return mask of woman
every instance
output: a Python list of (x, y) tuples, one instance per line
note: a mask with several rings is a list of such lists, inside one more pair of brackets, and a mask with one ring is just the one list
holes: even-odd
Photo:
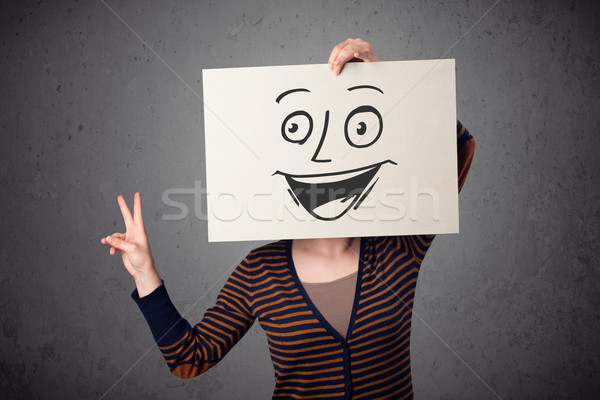
[[(254, 250), (238, 265), (219, 294), (216, 305), (207, 310), (201, 322), (193, 326), (181, 317), (170, 300), (164, 285), (155, 268), (143, 223), (140, 195), (136, 193), (134, 199), (134, 214), (130, 212), (122, 196), (117, 198), (126, 224), (126, 234), (118, 233), (101, 239), (101, 243), (111, 245), (110, 254), (121, 253), (124, 265), (133, 277), (137, 288), (132, 295), (148, 322), (158, 346), (173, 373), (183, 379), (199, 375), (217, 363), (242, 338), (257, 317), (267, 335), (276, 381), (273, 398), (284, 399), (412, 399), (409, 346), (413, 299), (420, 265), (435, 235), (421, 235), (390, 237), (307, 239), (280, 241)], [(348, 61), (380, 61), (368, 43), (360, 39), (349, 39), (334, 48), (329, 59), (329, 67), (337, 76)], [(459, 191), (464, 183), (473, 155), (475, 144), (467, 130), (457, 120)]]

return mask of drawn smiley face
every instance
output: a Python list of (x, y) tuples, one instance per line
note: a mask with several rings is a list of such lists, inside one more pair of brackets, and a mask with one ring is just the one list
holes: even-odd
[[(277, 170), (273, 175), (283, 175), (289, 187), (288, 192), (296, 204), (303, 207), (309, 214), (320, 220), (329, 221), (336, 220), (353, 208), (357, 209), (367, 197), (378, 180), (377, 174), (382, 165), (389, 163), (395, 165), (394, 161), (388, 159), (373, 164), (340, 171), (335, 171), (312, 174), (291, 174)], [(371, 105), (362, 105), (351, 110), (346, 116), (343, 131), (346, 142), (350, 147), (360, 149), (369, 147), (379, 140), (383, 132), (383, 119), (379, 111)], [(306, 145), (310, 137), (316, 131), (312, 116), (307, 111), (297, 110), (284, 117), (281, 126), (281, 138), (290, 143), (300, 145)], [(331, 163), (331, 159), (319, 156), (327, 134), (334, 134), (338, 132), (329, 132), (330, 111), (326, 109), (319, 141), (312, 156), (310, 161), (317, 163)], [(277, 104), (286, 96), (299, 92), (311, 92), (305, 88), (297, 88), (285, 91), (276, 98)], [(367, 85), (349, 87), (347, 91), (362, 90), (373, 90), (383, 94), (382, 90), (374, 86)]]

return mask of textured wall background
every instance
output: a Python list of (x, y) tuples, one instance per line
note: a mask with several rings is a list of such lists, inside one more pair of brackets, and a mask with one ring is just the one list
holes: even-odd
[[(600, 233), (599, 182), (600, 119), (600, 8), (595, 1), (498, 1), (429, 1), (283, 2), (211, 1), (160, 2), (106, 0), (102, 1), (2, 2), (0, 13), (1, 238), (1, 272), (0, 391), (2, 398), (270, 399), (274, 377), (263, 332), (257, 324), (223, 362), (204, 375), (188, 382), (170, 375), (137, 308), (129, 296), (135, 285), (119, 260), (98, 243), (100, 237), (124, 228), (115, 197), (122, 192), (130, 202), (136, 189), (142, 192), (147, 229), (157, 264), (179, 309), (194, 323), (215, 300), (227, 271), (258, 243), (207, 244), (206, 223), (191, 216), (178, 222), (161, 220), (174, 209), (162, 204), (161, 193), (171, 188), (193, 188), (195, 181), (204, 181), (202, 93), (201, 68), (325, 63), (332, 47), (348, 37), (366, 37), (383, 60), (456, 57), (458, 116), (478, 140), (472, 171), (461, 195), (461, 235), (438, 236), (424, 263), (417, 292), (412, 336), (413, 380), (418, 399), (591, 399), (600, 397)], [(177, 199), (197, 209), (192, 195), (180, 195)]]

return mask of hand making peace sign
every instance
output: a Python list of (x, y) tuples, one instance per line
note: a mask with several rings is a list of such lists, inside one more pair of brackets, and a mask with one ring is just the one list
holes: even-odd
[(123, 197), (120, 194), (117, 199), (125, 223), (126, 229), (125, 233), (116, 233), (101, 239), (101, 243), (112, 245), (109, 251), (112, 256), (117, 252), (121, 253), (123, 263), (128, 271), (133, 277), (137, 285), (139, 297), (142, 297), (150, 293), (163, 283), (156, 270), (143, 222), (140, 193), (136, 192), (134, 196), (134, 214), (132, 215)]

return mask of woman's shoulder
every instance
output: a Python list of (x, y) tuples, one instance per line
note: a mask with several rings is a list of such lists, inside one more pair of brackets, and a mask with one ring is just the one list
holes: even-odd
[(414, 235), (384, 236), (369, 238), (365, 250), (367, 254), (371, 254), (378, 259), (389, 259), (393, 253), (394, 258), (403, 263), (410, 259), (414, 260), (420, 264), (422, 261), (436, 235), (430, 234)]
[(269, 243), (256, 248), (249, 252), (245, 260), (247, 263), (252, 264), (262, 263), (272, 261), (281, 261), (286, 260), (287, 254), (288, 241), (284, 240)]

